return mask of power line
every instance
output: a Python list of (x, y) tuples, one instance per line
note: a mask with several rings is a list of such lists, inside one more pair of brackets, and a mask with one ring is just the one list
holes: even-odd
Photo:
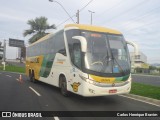
[[(137, 4), (133, 6), (127, 10), (120, 13), (120, 16), (122, 16), (127, 13), (133, 10), (134, 10), (135, 7), (140, 7), (141, 4), (147, 1), (145, 0), (142, 1)], [(111, 23), (111, 19), (112, 20), (117, 17), (117, 16), (118, 15), (114, 16), (110, 19), (109, 20)], [(109, 21), (106, 21), (102, 24), (104, 24)]]
[[(69, 20), (71, 19), (69, 18), (64, 21), (58, 24), (56, 27), (57, 28)], [(74, 15), (70, 17), (72, 17), (72, 18), (76, 16), (77, 15)]]
[(127, 30), (127, 33), (135, 29), (142, 28), (143, 26), (147, 26), (148, 28), (148, 26), (156, 23), (160, 20), (158, 19), (155, 21), (153, 21), (139, 26), (131, 29)]
[(75, 23), (73, 19), (68, 12), (64, 7), (62, 4), (57, 1), (53, 0), (49, 0), (50, 2), (54, 2), (61, 6), (64, 11), (65, 11), (72, 21), (74, 23)]
[(90, 0), (86, 5), (79, 10), (80, 12), (84, 10), (92, 1), (93, 3), (93, 0)]
[[(139, 17), (135, 17), (131, 19), (130, 20), (129, 22), (125, 24), (126, 25), (133, 23), (130, 21), (134, 21), (132, 22), (137, 21), (143, 19), (143, 18), (148, 16), (151, 15), (152, 12), (157, 9), (160, 8), (160, 5), (159, 7), (149, 10), (151, 11), (145, 12), (148, 14), (144, 14), (144, 15)], [(153, 15), (153, 14), (152, 13), (152, 15)], [(122, 26), (122, 25), (121, 24), (121, 26)], [(123, 26), (124, 26), (124, 25), (123, 25)]]
[[(79, 10), (79, 12), (83, 11), (90, 3), (94, 1), (95, 0), (90, 0), (86, 5)], [(67, 18), (67, 19), (62, 22), (56, 26), (57, 28), (69, 20), (70, 18)], [(72, 18), (77, 16), (75, 15), (71, 16), (71, 18)]]
[(112, 7), (105, 10), (96, 16), (97, 17), (101, 16), (102, 14), (107, 13), (113, 9), (114, 8), (122, 4), (123, 2), (122, 1), (124, 0), (119, 1), (117, 4), (116, 4), (112, 6)]

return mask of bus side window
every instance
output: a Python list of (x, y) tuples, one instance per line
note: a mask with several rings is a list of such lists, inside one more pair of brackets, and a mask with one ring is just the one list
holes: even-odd
[(73, 46), (73, 61), (74, 65), (78, 67), (79, 68), (81, 68), (81, 48), (80, 43), (74, 43)]
[(60, 53), (65, 56), (66, 56), (66, 52), (64, 40), (64, 36), (63, 33), (65, 32), (61, 31), (55, 35), (54, 45), (55, 51), (56, 53)]

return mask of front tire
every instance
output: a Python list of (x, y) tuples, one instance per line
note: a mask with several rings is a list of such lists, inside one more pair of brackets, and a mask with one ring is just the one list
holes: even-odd
[(60, 77), (60, 82), (59, 87), (60, 85), (61, 94), (66, 97), (70, 96), (69, 95), (69, 90), (68, 92), (67, 87), (66, 78), (64, 77)]

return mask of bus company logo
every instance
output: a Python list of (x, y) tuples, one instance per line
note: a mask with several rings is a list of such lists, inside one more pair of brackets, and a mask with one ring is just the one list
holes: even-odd
[(82, 84), (78, 82), (79, 83), (73, 82), (75, 83), (71, 84), (72, 87), (74, 92), (78, 92), (78, 87)]
[(112, 87), (115, 87), (115, 83), (114, 84), (113, 82)]

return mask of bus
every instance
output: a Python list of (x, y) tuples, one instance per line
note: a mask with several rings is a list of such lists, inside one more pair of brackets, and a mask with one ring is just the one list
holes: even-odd
[(103, 27), (89, 25), (77, 24), (67, 24), (63, 29), (53, 34), (49, 34), (27, 47), (26, 54), (26, 74), (32, 82), (40, 81), (60, 88), (62, 95), (67, 96), (72, 92), (79, 95), (88, 97), (91, 96), (101, 96), (122, 94), (129, 93), (131, 89), (131, 72), (130, 57), (128, 49), (127, 44), (121, 32), (111, 29)]

